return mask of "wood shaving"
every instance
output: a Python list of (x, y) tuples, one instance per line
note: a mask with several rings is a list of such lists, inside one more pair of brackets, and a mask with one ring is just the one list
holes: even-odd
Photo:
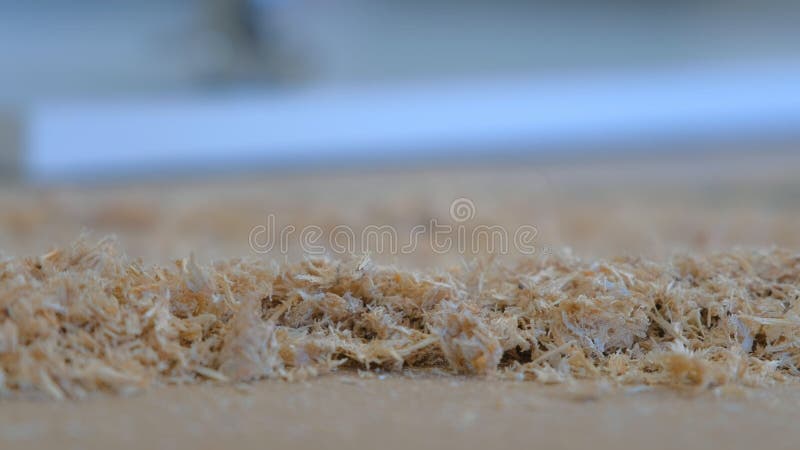
[(149, 266), (128, 258), (112, 238), (92, 244), (83, 239), (38, 257), (12, 258), (0, 262), (0, 391), (4, 396), (35, 394), (56, 398), (81, 398), (96, 392), (129, 393), (155, 386), (188, 383), (240, 383), (264, 378), (305, 379), (349, 366), (363, 376), (379, 371), (426, 370), (553, 383), (593, 380), (601, 385), (643, 387), (657, 385), (724, 392), (800, 379), (800, 255), (784, 249), (736, 250), (713, 254), (679, 255), (660, 262), (631, 257), (585, 261), (567, 252), (515, 261), (481, 260), (446, 271), (412, 271), (372, 264), (368, 259), (308, 259), (296, 264), (278, 265), (258, 260), (232, 259), (201, 266), (192, 256), (169, 267)]

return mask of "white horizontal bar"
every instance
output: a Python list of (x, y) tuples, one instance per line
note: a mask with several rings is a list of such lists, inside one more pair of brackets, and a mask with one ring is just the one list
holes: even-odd
[(653, 140), (673, 136), (734, 136), (743, 132), (783, 133), (800, 131), (800, 67), (681, 71), (586, 78), (498, 80), (360, 89), (319, 89), (291, 92), (250, 92), (144, 99), (39, 104), (27, 111), (27, 148), (24, 163), (28, 177), (41, 181), (86, 174), (178, 169), (182, 166), (211, 167), (230, 165), (299, 163), (379, 157), (403, 152), (413, 157), (431, 156), (439, 149), (462, 149), (464, 154), (486, 153), (499, 146), (512, 144), (535, 150), (553, 143), (591, 147), (593, 143), (619, 139)]

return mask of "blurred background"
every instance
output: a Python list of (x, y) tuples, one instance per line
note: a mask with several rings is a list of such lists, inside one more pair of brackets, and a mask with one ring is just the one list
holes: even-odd
[(470, 196), (477, 204), (479, 222), (538, 225), (543, 245), (571, 245), (587, 252), (660, 252), (680, 246), (702, 248), (735, 244), (797, 244), (797, 146), (800, 135), (800, 3), (791, 0), (739, 1), (601, 1), (175, 0), (40, 0), (33, 2), (0, 0), (0, 147), (2, 248), (11, 253), (37, 251), (72, 238), (82, 229), (117, 233), (141, 255), (158, 259), (201, 247), (211, 256), (246, 253), (246, 232), (268, 212), (279, 212), (291, 223), (400, 224), (406, 228), (446, 212), (452, 198)]

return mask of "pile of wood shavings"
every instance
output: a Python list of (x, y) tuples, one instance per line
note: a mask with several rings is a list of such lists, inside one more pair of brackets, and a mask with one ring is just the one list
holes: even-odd
[(565, 254), (523, 260), (511, 265), (481, 259), (446, 272), (414, 272), (373, 265), (366, 257), (347, 260), (315, 259), (284, 267), (255, 260), (227, 260), (203, 267), (190, 257), (170, 267), (147, 267), (126, 257), (112, 238), (91, 246), (84, 240), (38, 257), (0, 261), (0, 391), (5, 395), (44, 394), (57, 398), (80, 398), (97, 391), (125, 393), (165, 384), (308, 377), (345, 367), (387, 370), (422, 369), (550, 382), (593, 379), (618, 385), (645, 384), (707, 388), (726, 385), (760, 386), (800, 379), (800, 340), (800, 255), (785, 250), (733, 251), (711, 255), (676, 257), (663, 264), (635, 258), (588, 261)]

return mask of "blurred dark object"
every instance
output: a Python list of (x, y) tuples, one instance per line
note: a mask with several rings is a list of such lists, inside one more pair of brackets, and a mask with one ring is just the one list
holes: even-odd
[(137, 0), (92, 0), (23, 2), (0, 0), (0, 60), (5, 68), (0, 75), (0, 100), (24, 100), (54, 96), (95, 95), (197, 89), (222, 83), (267, 83), (349, 84), (420, 79), (601, 72), (643, 68), (731, 64), (752, 65), (800, 62), (800, 2), (784, 0), (747, 1), (611, 2), (574, 1), (560, 2), (502, 0), (494, 1), (463, 1), (443, 0), (400, 2), (384, 0)]
[(17, 180), (20, 175), (20, 153), (23, 145), (22, 138), (22, 131), (19, 116), (11, 113), (0, 110), (0, 183)]

